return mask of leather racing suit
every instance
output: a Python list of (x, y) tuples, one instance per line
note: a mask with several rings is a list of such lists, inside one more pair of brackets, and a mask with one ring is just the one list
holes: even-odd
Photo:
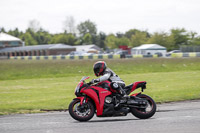
[(94, 82), (100, 82), (105, 81), (107, 80), (111, 82), (111, 87), (118, 92), (123, 96), (127, 94), (126, 93), (123, 89), (125, 86), (125, 84), (123, 80), (121, 80), (119, 76), (114, 73), (116, 72), (113, 72), (110, 68), (106, 68), (103, 74), (100, 78), (95, 79)]

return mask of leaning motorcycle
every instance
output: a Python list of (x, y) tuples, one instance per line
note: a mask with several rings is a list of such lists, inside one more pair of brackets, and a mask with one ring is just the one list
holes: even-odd
[(122, 98), (119, 93), (116, 92), (111, 86), (111, 82), (107, 81), (105, 81), (95, 84), (90, 83), (92, 82), (86, 83), (85, 80), (90, 78), (89, 77), (85, 76), (80, 81), (75, 89), (75, 94), (77, 97), (73, 99), (73, 100), (69, 105), (69, 113), (73, 119), (80, 121), (87, 121), (91, 119), (94, 115), (96, 112), (97, 117), (106, 117), (121, 116), (125, 116), (129, 113), (131, 113), (136, 117), (142, 119), (147, 119), (151, 117), (155, 114), (156, 110), (156, 104), (153, 99), (149, 96), (141, 93), (146, 89), (146, 81), (143, 81), (135, 82), (125, 87), (124, 89), (128, 95), (138, 88), (141, 88), (141, 92), (132, 94), (127, 98)]

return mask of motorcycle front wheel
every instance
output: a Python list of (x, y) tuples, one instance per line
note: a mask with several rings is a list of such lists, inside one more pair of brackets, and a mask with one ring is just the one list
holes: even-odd
[(138, 97), (146, 100), (147, 102), (147, 107), (145, 109), (135, 108), (131, 108), (131, 113), (138, 118), (143, 119), (147, 119), (151, 117), (155, 114), (156, 110), (156, 104), (152, 98), (147, 95), (143, 94), (141, 94), (136, 97)]
[(94, 110), (94, 106), (89, 100), (88, 102), (81, 105), (80, 102), (80, 100), (78, 99), (73, 100), (70, 104), (68, 110), (69, 108), (69, 113), (73, 119), (74, 118), (75, 120), (82, 121), (87, 121), (91, 119), (94, 115), (95, 111)]

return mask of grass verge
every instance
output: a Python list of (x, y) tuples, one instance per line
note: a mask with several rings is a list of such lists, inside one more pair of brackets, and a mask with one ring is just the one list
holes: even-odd
[[(72, 76), (68, 77), (43, 78), (30, 79), (8, 80), (4, 80), (0, 81), (0, 114), (24, 113), (28, 113), (41, 112), (41, 110), (67, 109), (70, 102), (75, 97), (74, 93), (74, 89), (77, 84), (82, 76)], [(146, 80), (147, 82), (147, 89), (143, 92), (149, 95), (157, 102), (163, 102), (176, 101), (196, 99), (200, 99), (200, 81), (199, 83), (200, 75), (200, 71), (178, 71), (176, 72), (157, 72), (153, 73), (131, 74), (121, 74), (120, 76), (127, 84), (127, 85), (135, 81)], [(91, 79), (95, 77), (93, 76)]]
[[(87, 75), (94, 75), (93, 72), (92, 67), (95, 61), (97, 60), (0, 60), (0, 80), (4, 80), (27, 79), (46, 78), (65, 77), (69, 77)], [(110, 60), (106, 60), (108, 66), (113, 70), (119, 75), (128, 74), (149, 73), (160, 72), (193, 71), (200, 71), (200, 58), (156, 58), (158, 59), (152, 58), (147, 58), (143, 59), (122, 59)]]

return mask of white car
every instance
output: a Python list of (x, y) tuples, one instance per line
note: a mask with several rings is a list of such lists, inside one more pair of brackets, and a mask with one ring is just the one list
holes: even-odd
[(167, 56), (171, 56), (172, 53), (181, 53), (181, 51), (179, 50), (173, 50), (169, 52), (165, 55)]

